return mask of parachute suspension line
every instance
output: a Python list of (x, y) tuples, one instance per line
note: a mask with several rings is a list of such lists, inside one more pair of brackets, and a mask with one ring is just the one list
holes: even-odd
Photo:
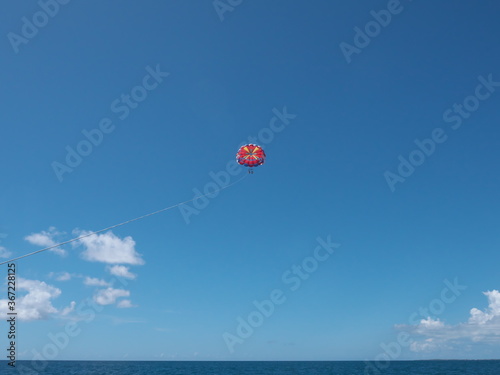
[(137, 221), (180, 206), (184, 204), (189, 203), (199, 198), (208, 196), (228, 188), (238, 183), (248, 176), (245, 173), (241, 178), (234, 182), (226, 186), (220, 188), (212, 192), (203, 195), (199, 195), (189, 200), (164, 208), (117, 224), (95, 231), (91, 232), (75, 238), (38, 250), (6, 261), (0, 262), (0, 266), (1, 265), (8, 263), (27, 257), (64, 245), (74, 242), (93, 235), (119, 227), (132, 222)]

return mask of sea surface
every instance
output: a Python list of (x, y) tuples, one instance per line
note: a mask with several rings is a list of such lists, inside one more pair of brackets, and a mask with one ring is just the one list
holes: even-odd
[(187, 362), (165, 361), (161, 362), (109, 361), (54, 361), (44, 362), (18, 361), (14, 370), (4, 361), (0, 361), (0, 374), (47, 375), (207, 375), (333, 375), (475, 375), (500, 375), (500, 360), (492, 361), (470, 361), (440, 360), (438, 361), (398, 361), (369, 365), (361, 361), (326, 361), (322, 362), (304, 361), (282, 362)]

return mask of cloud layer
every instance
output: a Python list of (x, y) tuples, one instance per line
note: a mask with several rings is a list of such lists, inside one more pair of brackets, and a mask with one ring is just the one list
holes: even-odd
[[(98, 305), (114, 305), (119, 308), (128, 308), (135, 307), (130, 300), (130, 290), (113, 288), (114, 281), (119, 281), (124, 285), (128, 284), (124, 279), (135, 280), (137, 275), (131, 272), (129, 265), (141, 265), (146, 264), (135, 248), (136, 244), (130, 235), (121, 239), (110, 231), (99, 235), (86, 231), (76, 230), (72, 232), (78, 236), (89, 235), (73, 243), (74, 248), (81, 247), (81, 257), (88, 261), (105, 263), (109, 265), (106, 269), (114, 278), (108, 281), (98, 278), (67, 272), (49, 272), (48, 277), (60, 282), (67, 282), (75, 278), (83, 279), (83, 284), (92, 287), (96, 287), (93, 298)], [(40, 280), (29, 280), (18, 277), (16, 285), (16, 303), (15, 308), (19, 320), (28, 321), (71, 317), (75, 312), (76, 302), (71, 302), (67, 307), (54, 307), (54, 300), (62, 294), (61, 289)], [(26, 236), (25, 240), (35, 245), (43, 247), (51, 247), (61, 242), (55, 238), (64, 234), (60, 232), (54, 227), (50, 227), (47, 231), (43, 231)], [(0, 299), (0, 314), (5, 316), (9, 309), (8, 299)], [(9, 256), (10, 252), (0, 245), (0, 258)], [(50, 250), (60, 255), (67, 254), (64, 250), (58, 248)]]
[(500, 292), (497, 290), (493, 290), (482, 293), (488, 298), (488, 306), (483, 310), (476, 308), (470, 309), (470, 316), (467, 322), (462, 323), (455, 325), (448, 325), (438, 319), (434, 319), (430, 317), (426, 319), (422, 319), (418, 325), (406, 326), (398, 326), (399, 329), (403, 329), (419, 338), (411, 344), (410, 349), (415, 352), (432, 351), (439, 349), (450, 349), (454, 347), (460, 347), (466, 344), (482, 343), (489, 344), (500, 344)]

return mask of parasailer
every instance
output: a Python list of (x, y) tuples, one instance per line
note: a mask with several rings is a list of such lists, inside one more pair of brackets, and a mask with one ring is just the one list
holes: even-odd
[[(264, 151), (261, 146), (253, 144), (248, 144), (241, 146), (236, 155), (236, 161), (241, 165), (252, 168), (262, 165), (265, 161), (266, 155)], [(253, 169), (249, 169), (249, 173), (253, 173)]]

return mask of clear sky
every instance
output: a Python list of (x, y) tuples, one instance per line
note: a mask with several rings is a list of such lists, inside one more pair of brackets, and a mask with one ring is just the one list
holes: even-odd
[[(214, 191), (214, 186), (232, 186), (212, 196), (59, 248), (16, 261), (17, 359), (342, 360), (362, 360), (446, 358), (497, 358), (500, 347), (500, 242), (499, 219), (500, 101), (499, 4), (495, 1), (265, 1), (72, 1), (6, 2), (1, 13), (1, 131), (0, 254), (2, 261)], [(250, 176), (234, 162), (235, 152), (245, 142), (259, 143), (267, 152), (267, 162)], [(7, 313), (7, 265), (1, 267), (0, 313)], [(0, 341), (6, 347), (8, 326), (2, 317)]]

